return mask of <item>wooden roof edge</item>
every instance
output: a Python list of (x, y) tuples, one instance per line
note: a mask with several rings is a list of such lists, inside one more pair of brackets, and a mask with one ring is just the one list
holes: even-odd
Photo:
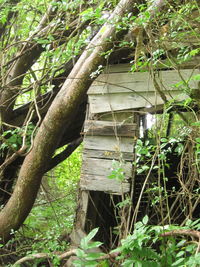
[[(154, 66), (153, 64), (153, 69), (157, 70), (174, 69), (190, 69), (199, 68), (200, 66), (200, 56), (194, 56), (193, 58), (187, 61), (178, 63), (175, 62), (175, 59), (170, 60), (168, 59), (158, 61)], [(116, 73), (131, 72), (131, 69), (133, 65), (134, 67), (134, 63), (120, 63), (118, 64), (108, 65), (104, 67), (104, 69), (103, 73)], [(151, 61), (150, 64), (144, 67), (140, 67), (137, 72), (146, 71), (148, 71), (151, 67), (150, 68)]]

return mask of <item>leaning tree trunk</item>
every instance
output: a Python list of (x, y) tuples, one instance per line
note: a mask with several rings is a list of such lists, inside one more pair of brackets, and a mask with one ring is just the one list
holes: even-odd
[(109, 22), (104, 25), (99, 32), (93, 39), (83, 53), (70, 74), (51, 106), (43, 121), (35, 138), (33, 147), (29, 154), (27, 155), (21, 168), (13, 194), (6, 205), (0, 213), (0, 237), (4, 243), (9, 240), (11, 230), (17, 230), (26, 218), (28, 215), (34, 203), (41, 181), (42, 176), (46, 168), (46, 164), (50, 159), (61, 138), (63, 131), (63, 124), (68, 124), (73, 118), (76, 108), (84, 96), (92, 81), (91, 77), (91, 73), (95, 71), (104, 61), (102, 54), (104, 52), (111, 47), (114, 40), (116, 24), (123, 16), (127, 12), (133, 7), (134, 0), (121, 0), (108, 20)]

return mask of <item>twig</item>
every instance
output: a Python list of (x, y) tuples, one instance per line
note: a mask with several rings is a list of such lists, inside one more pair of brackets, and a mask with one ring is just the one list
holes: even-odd
[(24, 146), (21, 148), (13, 154), (5, 161), (4, 162), (0, 167), (0, 173), (2, 173), (4, 169), (16, 159), (20, 156), (23, 156), (26, 151), (27, 147), (25, 146)]
[[(34, 254), (31, 255), (27, 256), (26, 256), (20, 259), (16, 262), (14, 263), (13, 267), (17, 267), (16, 266), (21, 264), (27, 261), (31, 261), (35, 259), (48, 259), (50, 258), (50, 254), (46, 253), (38, 253)], [(76, 249), (72, 249), (68, 251), (63, 253), (64, 254), (57, 255), (56, 253), (52, 254), (51, 255), (51, 256), (56, 255), (59, 260), (63, 260), (72, 256), (76, 255)], [(118, 255), (119, 257), (119, 252), (114, 252), (103, 255), (96, 260), (115, 259)]]
[[(35, 259), (48, 259), (50, 258), (50, 254), (48, 253), (37, 253), (35, 254), (31, 254), (33, 255), (26, 256), (20, 259), (14, 263), (13, 267), (17, 267), (16, 266), (21, 264), (27, 261), (31, 261)], [(62, 260), (71, 256), (76, 255), (76, 249), (72, 249), (72, 250), (62, 253), (64, 254), (58, 255), (55, 253), (53, 254), (52, 252), (51, 256), (58, 256), (56, 257), (60, 260)]]
[(82, 140), (82, 137), (80, 137), (69, 144), (66, 149), (59, 154), (55, 156), (55, 157), (51, 159), (49, 163), (48, 163), (46, 168), (45, 171), (46, 172), (57, 166), (57, 165), (65, 159), (69, 157), (77, 147), (81, 144)]
[(178, 230), (174, 230), (172, 231), (166, 232), (160, 235), (162, 237), (174, 236), (181, 235), (188, 236), (198, 239), (198, 246), (196, 252), (196, 254), (200, 252), (200, 231), (195, 230), (183, 229), (176, 229)]
[(174, 230), (167, 232), (161, 234), (162, 237), (172, 236), (181, 235), (191, 236), (195, 238), (200, 239), (200, 231), (195, 230), (183, 229), (176, 229), (178, 230)]

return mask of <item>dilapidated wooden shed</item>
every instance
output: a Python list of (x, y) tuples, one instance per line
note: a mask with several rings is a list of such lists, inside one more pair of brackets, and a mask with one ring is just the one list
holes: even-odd
[[(135, 180), (133, 164), (134, 158), (134, 146), (135, 142), (145, 128), (144, 115), (151, 109), (162, 108), (163, 104), (168, 101), (181, 101), (187, 97), (186, 92), (182, 89), (181, 85), (187, 85), (192, 89), (197, 89), (198, 85), (196, 81), (191, 79), (192, 75), (199, 73), (199, 71), (193, 69), (171, 70), (160, 69), (153, 74), (149, 72), (130, 72), (130, 64), (120, 64), (118, 65), (108, 66), (98, 77), (93, 83), (88, 92), (88, 104), (87, 115), (83, 131), (84, 137), (83, 162), (81, 172), (79, 202), (76, 221), (74, 230), (72, 234), (72, 239), (74, 243), (78, 243), (85, 232), (88, 232), (95, 227), (100, 227), (98, 239), (108, 244), (113, 242), (111, 233), (118, 224), (117, 214), (115, 214), (114, 208), (121, 199), (122, 201), (125, 194), (130, 194), (131, 198), (136, 200), (139, 195), (142, 185), (143, 180)], [(123, 175), (125, 179), (113, 179), (107, 178), (113, 175)]]

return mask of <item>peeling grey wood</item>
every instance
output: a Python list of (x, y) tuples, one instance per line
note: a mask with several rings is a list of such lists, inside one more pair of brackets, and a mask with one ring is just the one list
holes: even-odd
[[(134, 92), (132, 91), (141, 92), (147, 92), (156, 91), (154, 87), (153, 81), (149, 72), (136, 72), (132, 73), (117, 73), (101, 74), (93, 83), (88, 92), (88, 94), (102, 94), (126, 92)], [(193, 80), (191, 79), (192, 75), (199, 74), (199, 70), (185, 69), (187, 70), (180, 70), (180, 74), (175, 70), (167, 70), (158, 72), (158, 76), (156, 78), (162, 89), (166, 91), (168, 90), (172, 91), (178, 89), (174, 86), (180, 82), (184, 79), (185, 81), (189, 80), (189, 87), (194, 89), (198, 88), (198, 81)]]
[(77, 211), (77, 217), (75, 223), (77, 229), (81, 229), (84, 230), (86, 218), (88, 206), (89, 198), (89, 192), (85, 190), (81, 190), (79, 196)]
[(87, 149), (102, 150), (106, 151), (123, 152), (133, 152), (133, 146), (134, 140), (133, 138), (121, 137), (122, 138), (119, 137), (117, 138), (113, 136), (86, 136), (88, 137), (84, 138), (83, 145), (84, 143), (84, 148)]
[[(146, 92), (141, 95), (140, 95), (133, 93), (108, 94), (102, 95), (98, 94), (94, 95), (89, 95), (90, 107), (90, 112), (93, 113), (100, 113), (130, 109), (142, 108), (147, 107), (156, 106), (164, 103), (161, 97), (156, 93), (150, 92)], [(184, 100), (187, 96), (186, 94), (182, 93), (180, 95), (180, 91), (172, 91), (169, 93), (165, 94), (168, 101), (174, 99), (178, 101)]]
[[(108, 159), (102, 159), (90, 158), (85, 159), (87, 160), (83, 159), (82, 169), (81, 172), (84, 178), (85, 175), (94, 175), (105, 177), (108, 182), (111, 180), (107, 178), (111, 174), (114, 167), (113, 166), (113, 161)], [(121, 162), (123, 163), (119, 163), (120, 168), (122, 168), (124, 174), (124, 178), (127, 179), (128, 179), (131, 177), (132, 173), (132, 164), (129, 162)]]
[(86, 122), (85, 120), (84, 132), (86, 135), (86, 136), (90, 135), (107, 136), (117, 136), (134, 137), (135, 135), (136, 128), (136, 124), (126, 124), (122, 122), (107, 121), (103, 121), (87, 120)]
[(108, 112), (99, 114), (95, 114), (95, 118), (96, 120), (109, 121), (124, 123), (129, 123), (134, 124), (135, 122), (135, 112), (132, 110), (123, 110), (121, 111), (114, 112), (112, 111)]
[(130, 190), (130, 185), (128, 182), (124, 182), (122, 183), (116, 180), (112, 179), (112, 180), (105, 177), (106, 176), (90, 175), (84, 175), (80, 181), (80, 185), (81, 189), (85, 190), (99, 191), (103, 191), (107, 193), (119, 194), (120, 195), (123, 193), (128, 193)]
[[(154, 83), (148, 72), (139, 73), (117, 73), (101, 74), (94, 82), (90, 88), (88, 92), (90, 105), (90, 112), (93, 114), (115, 111), (148, 107), (155, 106), (163, 104), (163, 100), (157, 92), (154, 86)], [(200, 74), (198, 70), (185, 69), (187, 70), (180, 70), (180, 72), (174, 70), (162, 71), (158, 72), (157, 82), (165, 95), (168, 101), (173, 100), (180, 101), (188, 97), (184, 92), (183, 89), (179, 89), (177, 85), (184, 80), (187, 82), (188, 80), (188, 87), (191, 89), (198, 89), (198, 81), (191, 79), (192, 75)], [(184, 87), (186, 85), (179, 85)]]
[(81, 229), (84, 229), (85, 225), (86, 218), (88, 205), (89, 198), (89, 194), (88, 191), (83, 190), (81, 193), (81, 215), (82, 213), (80, 220), (80, 225)]
[[(134, 158), (134, 153), (130, 152), (122, 152), (108, 151), (102, 150), (88, 149), (84, 149), (83, 152), (83, 156), (85, 159), (88, 158), (108, 159), (114, 159), (119, 160), (121, 159), (126, 161), (130, 161), (132, 162)], [(134, 147), (134, 144), (133, 145)]]
[(120, 164), (120, 168), (122, 168), (123, 173), (124, 177), (124, 181), (122, 183), (119, 181), (115, 179), (109, 179), (108, 176), (110, 176), (112, 172), (113, 166), (113, 160), (94, 158), (85, 158), (84, 157), (82, 166), (81, 175), (80, 186), (82, 190), (86, 190), (101, 191), (120, 194), (123, 193), (121, 192), (125, 193), (130, 191), (130, 185), (128, 181), (131, 178), (132, 174), (132, 163), (128, 162), (124, 162)]

